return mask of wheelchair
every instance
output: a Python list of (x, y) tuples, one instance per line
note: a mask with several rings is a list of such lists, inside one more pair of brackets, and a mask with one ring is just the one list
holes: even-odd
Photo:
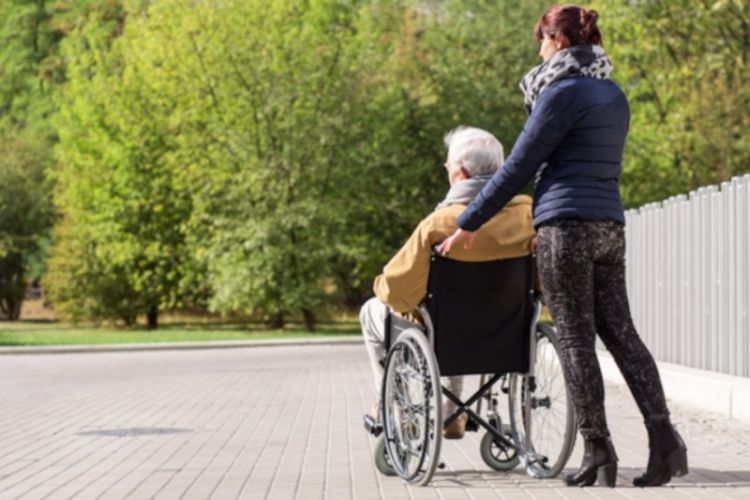
[[(521, 464), (530, 476), (549, 479), (560, 473), (571, 455), (575, 440), (575, 415), (560, 363), (560, 348), (555, 329), (539, 321), (543, 304), (542, 296), (534, 290), (535, 261), (532, 256), (485, 262), (457, 261), (432, 252), (426, 299), (419, 308), (424, 329), (410, 328), (395, 335), (386, 319), (386, 355), (383, 361), (384, 371), (377, 416), (364, 415), (365, 428), (377, 438), (374, 453), (375, 467), (384, 475), (397, 475), (408, 484), (427, 485), (436, 469), (444, 466), (439, 461), (442, 439), (442, 426), (447, 426), (463, 413), (468, 415), (466, 431), (485, 430), (479, 449), (483, 461), (493, 470), (508, 471)], [(480, 375), (479, 389), (464, 402), (440, 384), (440, 376)], [(502, 421), (498, 406), (500, 397), (507, 397), (508, 422)], [(450, 415), (443, 415), (442, 396), (452, 401), (457, 409)], [(483, 401), (486, 405), (487, 419), (481, 417)]]

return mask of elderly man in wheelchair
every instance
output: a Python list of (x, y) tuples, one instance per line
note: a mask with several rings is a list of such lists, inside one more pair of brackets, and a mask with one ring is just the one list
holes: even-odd
[[(444, 136), (448, 152), (446, 165), (450, 188), (444, 200), (420, 224), (375, 280), (375, 297), (364, 304), (359, 316), (379, 398), (371, 415), (365, 415), (365, 428), (377, 438), (374, 454), (376, 467), (382, 474), (397, 475), (410, 484), (427, 485), (439, 464), (441, 438), (461, 438), (466, 430), (486, 430), (479, 449), (485, 464), (496, 470), (509, 470), (523, 462), (527, 472), (536, 477), (553, 477), (561, 471), (570, 455), (574, 440), (574, 418), (559, 360), (557, 339), (553, 327), (540, 323), (541, 297), (533, 287), (534, 263), (529, 251), (533, 233), (530, 197), (518, 196), (478, 231), (472, 249), (454, 249), (449, 258), (439, 256), (432, 247), (454, 233), (457, 217), (504, 162), (503, 146), (491, 133), (476, 128), (460, 127)], [(478, 391), (462, 402), (463, 376), (480, 375)], [(509, 422), (504, 425), (498, 410), (500, 392), (507, 394)], [(488, 419), (481, 418), (482, 401), (486, 402)], [(441, 386), (440, 375), (448, 376), (446, 387)]]

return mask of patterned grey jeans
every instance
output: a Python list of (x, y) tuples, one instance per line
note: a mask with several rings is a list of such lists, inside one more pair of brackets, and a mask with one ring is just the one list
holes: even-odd
[(587, 439), (609, 436), (604, 409), (604, 390), (600, 368), (595, 351), (595, 335), (599, 336), (613, 357), (624, 377), (648, 427), (669, 420), (669, 415), (658, 370), (653, 358), (639, 337), (631, 319), (625, 283), (625, 241), (623, 225), (614, 221), (559, 220), (539, 227), (537, 255), (540, 279), (546, 302), (558, 330), (562, 352), (562, 363), (578, 417), (579, 432)]

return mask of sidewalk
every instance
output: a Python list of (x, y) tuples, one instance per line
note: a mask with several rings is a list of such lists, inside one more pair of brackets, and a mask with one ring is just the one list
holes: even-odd
[[(328, 345), (173, 351), (118, 352), (87, 354), (3, 356), (0, 362), (0, 476), (0, 498), (159, 498), (218, 499), (243, 498), (408, 499), (561, 498), (750, 498), (750, 426), (711, 413), (671, 404), (675, 420), (690, 449), (691, 474), (664, 488), (642, 490), (628, 486), (646, 462), (646, 439), (636, 407), (623, 387), (607, 386), (607, 410), (620, 461), (618, 488), (565, 488), (559, 480), (537, 481), (518, 471), (499, 473), (488, 470), (478, 455), (480, 434), (469, 434), (465, 440), (446, 442), (442, 456), (447, 468), (438, 472), (429, 488), (407, 488), (398, 479), (377, 474), (371, 462), (371, 439), (362, 428), (361, 417), (374, 400), (370, 369), (361, 345)], [(581, 451), (580, 442), (569, 465), (578, 465)]]
[[(728, 418), (734, 418), (750, 425), (750, 379), (694, 369), (659, 361), (659, 369), (666, 392), (677, 402), (700, 408), (710, 408)], [(110, 344), (43, 346), (24, 346), (0, 347), (0, 356), (11, 355), (68, 354), (87, 353), (159, 351), (225, 349), (314, 345), (360, 345), (362, 341), (361, 335), (329, 335), (317, 337), (232, 341), (212, 341)], [(624, 381), (612, 358), (606, 350), (599, 350), (598, 355), (604, 378), (613, 384), (624, 385)]]
[[(750, 425), (750, 379), (748, 378), (707, 371), (664, 362), (657, 362), (665, 392), (675, 401), (698, 409), (709, 408), (727, 418), (732, 418)], [(609, 382), (623, 386), (625, 382), (611, 355), (605, 351), (598, 351), (600, 363), (604, 378)]]
[(247, 340), (234, 341), (230, 340), (183, 342), (137, 343), (111, 344), (80, 344), (45, 346), (18, 346), (0, 347), (0, 355), (47, 354), (126, 352), (172, 350), (190, 350), (242, 348), (280, 346), (319, 345), (334, 345), (361, 344), (362, 335), (356, 335), (322, 335), (318, 337)]

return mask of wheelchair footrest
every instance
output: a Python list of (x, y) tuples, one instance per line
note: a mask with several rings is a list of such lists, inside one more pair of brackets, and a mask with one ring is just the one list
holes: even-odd
[(364, 421), (364, 426), (367, 431), (375, 437), (378, 437), (383, 431), (383, 426), (373, 417), (369, 415), (364, 415), (363, 419)]

